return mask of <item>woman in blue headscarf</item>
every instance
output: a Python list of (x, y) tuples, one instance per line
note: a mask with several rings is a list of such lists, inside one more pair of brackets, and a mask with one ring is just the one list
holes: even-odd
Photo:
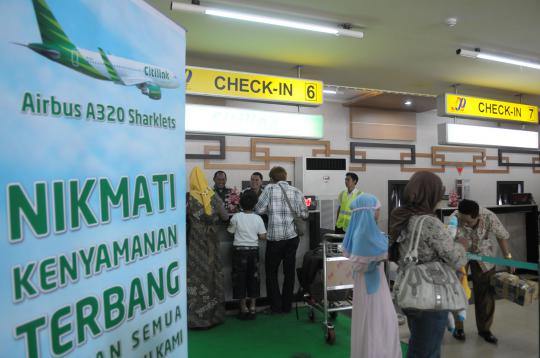
[(343, 244), (344, 254), (352, 263), (354, 282), (353, 306), (351, 340), (351, 358), (397, 358), (402, 356), (399, 335), (398, 323), (389, 288), (384, 275), (384, 266), (380, 263), (387, 258), (388, 244), (388, 238), (382, 233), (377, 224), (381, 205), (378, 199), (371, 194), (363, 193), (356, 198), (350, 205), (352, 213), (351, 220)]

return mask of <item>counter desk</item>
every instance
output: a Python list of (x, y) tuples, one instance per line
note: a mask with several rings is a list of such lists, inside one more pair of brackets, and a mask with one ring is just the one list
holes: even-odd
[[(224, 279), (225, 301), (228, 303), (232, 301), (232, 280), (231, 276), (232, 266), (232, 253), (233, 235), (227, 232), (227, 226), (224, 224), (219, 227), (217, 236), (220, 243), (220, 251), (222, 263)], [(308, 220), (305, 223), (305, 235), (300, 238), (299, 246), (296, 253), (296, 268), (301, 267), (304, 255), (311, 248), (317, 246), (320, 241), (319, 226), (320, 211), (310, 211)], [(265, 255), (266, 247), (266, 241), (259, 241), (259, 266), (261, 294), (260, 297), (265, 299), (266, 295)], [(280, 266), (279, 275), (280, 288), (283, 281), (283, 276), (281, 267)], [(300, 287), (295, 274), (295, 287), (294, 292), (296, 293)]]

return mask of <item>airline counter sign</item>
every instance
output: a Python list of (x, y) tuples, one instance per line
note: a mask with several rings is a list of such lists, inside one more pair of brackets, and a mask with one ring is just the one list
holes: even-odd
[(481, 98), (446, 93), (437, 98), (438, 116), (452, 116), (472, 118), (498, 120), (522, 122), (534, 124), (538, 124), (538, 107), (534, 106), (510, 102), (506, 102)]
[(309, 106), (317, 106), (323, 104), (323, 83), (319, 81), (267, 75), (228, 71), (190, 66), (186, 66), (186, 94), (201, 95), (241, 99), (265, 102), (272, 102), (292, 104), (299, 104)]

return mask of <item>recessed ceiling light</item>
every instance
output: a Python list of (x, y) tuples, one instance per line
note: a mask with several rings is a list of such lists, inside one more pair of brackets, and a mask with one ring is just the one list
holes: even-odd
[(335, 89), (323, 89), (323, 93), (328, 94), (337, 94), (337, 90)]
[(406, 100), (404, 103), (404, 105), (409, 106), (411, 106), (412, 105), (412, 101), (410, 100)]

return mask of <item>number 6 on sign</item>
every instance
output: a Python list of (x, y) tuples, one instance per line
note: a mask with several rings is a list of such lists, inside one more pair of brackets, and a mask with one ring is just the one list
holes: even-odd
[(305, 100), (308, 101), (314, 101), (314, 102), (318, 101), (317, 95), (318, 93), (317, 83), (306, 83), (305, 86)]

